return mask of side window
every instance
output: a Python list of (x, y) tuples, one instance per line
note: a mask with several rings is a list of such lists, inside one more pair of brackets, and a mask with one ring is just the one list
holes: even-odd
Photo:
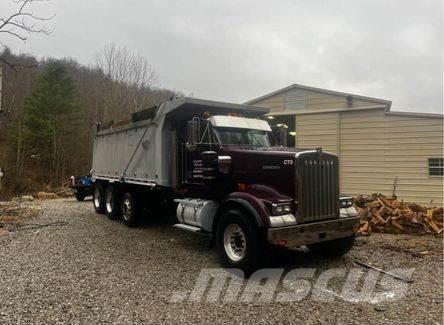
[(443, 176), (444, 174), (444, 158), (429, 158), (428, 161), (429, 176)]

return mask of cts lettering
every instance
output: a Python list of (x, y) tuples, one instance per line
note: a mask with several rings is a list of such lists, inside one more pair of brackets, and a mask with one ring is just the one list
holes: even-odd
[(294, 161), (293, 163), (293, 160), (284, 160), (283, 163), (285, 165), (293, 165)]

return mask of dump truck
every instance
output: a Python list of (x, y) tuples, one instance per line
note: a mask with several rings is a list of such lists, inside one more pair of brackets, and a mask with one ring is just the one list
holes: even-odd
[(175, 227), (188, 231), (210, 235), (214, 242), (223, 265), (248, 272), (258, 268), (266, 252), (276, 251), (269, 247), (293, 248), (305, 245), (317, 253), (328, 256), (341, 256), (352, 248), (359, 219), (350, 196), (340, 196), (338, 156), (318, 148), (310, 149), (289, 148), (281, 145), (283, 140), (272, 136), (272, 129), (264, 116), (270, 110), (260, 107), (183, 97), (170, 100), (151, 108), (134, 113), (127, 124), (118, 123), (98, 124), (94, 140), (92, 171), (92, 179), (94, 183), (93, 204), (96, 212), (107, 215), (111, 219), (120, 218), (129, 228), (137, 225), (141, 219), (154, 211), (173, 211), (176, 217)]

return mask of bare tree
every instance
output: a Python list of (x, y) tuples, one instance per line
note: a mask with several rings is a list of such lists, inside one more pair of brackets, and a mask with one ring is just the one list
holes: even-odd
[[(49, 0), (13, 0), (17, 5), (16, 11), (5, 17), (0, 17), (0, 34), (18, 39), (24, 42), (27, 40), (29, 34), (42, 34), (49, 35), (52, 31), (44, 24), (54, 16), (44, 17), (35, 15), (31, 9), (33, 4), (38, 2), (47, 1)], [(0, 56), (0, 60), (15, 70), (18, 65), (10, 62), (5, 58)], [(7, 47), (2, 38), (0, 38), (0, 45), (7, 49)]]
[(118, 47), (111, 43), (103, 49), (100, 53), (96, 55), (96, 67), (104, 73), (103, 85), (104, 104), (111, 113), (112, 118), (123, 119), (128, 118), (128, 113), (132, 113), (138, 111), (144, 107), (152, 96), (152, 90), (157, 82), (157, 75), (144, 57), (140, 54), (134, 54), (129, 52), (127, 48), (123, 47)]

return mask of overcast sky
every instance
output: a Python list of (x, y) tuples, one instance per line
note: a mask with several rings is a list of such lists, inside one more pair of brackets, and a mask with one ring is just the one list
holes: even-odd
[[(144, 55), (158, 74), (160, 86), (177, 90), (196, 97), (237, 102), (244, 102), (294, 83), (392, 100), (392, 110), (401, 110), (442, 113), (443, 105), (443, 9), (441, 0), (267, 0), (241, 1), (221, 0), (184, 0), (180, 1), (160, 0), (53, 0), (34, 5), (34, 12), (56, 15), (49, 24), (55, 29), (51, 36), (34, 35), (25, 44), (9, 39), (2, 39), (15, 51), (29, 52), (38, 56), (72, 57), (85, 64), (92, 64), (95, 53), (108, 43), (112, 42)], [(12, 0), (0, 0), (0, 18), (12, 11), (14, 4)]]

